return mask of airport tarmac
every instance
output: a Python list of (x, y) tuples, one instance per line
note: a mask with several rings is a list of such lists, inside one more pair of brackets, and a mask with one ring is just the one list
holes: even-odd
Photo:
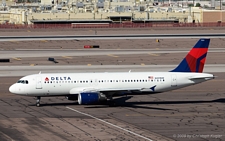
[[(87, 141), (98, 140), (105, 141), (112, 140), (167, 140), (190, 141), (188, 140), (205, 141), (216, 141), (225, 140), (224, 104), (225, 100), (224, 96), (225, 92), (225, 64), (224, 39), (212, 39), (210, 46), (211, 52), (208, 53), (205, 70), (217, 76), (215, 79), (193, 86), (181, 89), (163, 93), (151, 95), (138, 95), (118, 97), (114, 98), (115, 105), (111, 106), (106, 104), (92, 105), (78, 105), (76, 101), (69, 101), (63, 97), (47, 97), (41, 99), (42, 107), (35, 107), (36, 98), (14, 95), (9, 93), (8, 89), (11, 84), (16, 82), (23, 74), (32, 73), (37, 69), (43, 69), (47, 72), (59, 69), (62, 71), (68, 70), (73, 71), (73, 66), (78, 67), (75, 72), (90, 71), (101, 71), (103, 72), (108, 70), (127, 71), (134, 69), (134, 71), (153, 71), (170, 69), (177, 65), (183, 58), (191, 47), (196, 43), (197, 39), (183, 39), (181, 40), (169, 39), (157, 41), (155, 40), (120, 40), (116, 42), (112, 40), (96, 41), (40, 41), (18, 42), (3, 42), (0, 52), (2, 56), (10, 58), (10, 63), (0, 63), (0, 73), (5, 77), (0, 77), (0, 104), (1, 108), (0, 113), (0, 140), (38, 140), (83, 140)], [(95, 52), (104, 52), (101, 54), (91, 55), (92, 49), (86, 52), (82, 50), (84, 44), (98, 44), (102, 47)], [(55, 63), (48, 61), (48, 57), (54, 57), (59, 63)], [(78, 49), (77, 54), (65, 54), (74, 51), (66, 49)], [(120, 53), (133, 49), (139, 49), (139, 53), (135, 50), (125, 53)], [(42, 54), (37, 53), (34, 49), (42, 49)], [(33, 56), (26, 56), (26, 54), (33, 54)], [(39, 31), (38, 35), (45, 31)], [(49, 50), (45, 55), (45, 49)], [(175, 53), (175, 49), (181, 51)], [(167, 51), (172, 49), (172, 53)], [(160, 53), (152, 51), (162, 51)], [(17, 75), (12, 76), (15, 72)], [(18, 56), (20, 54), (25, 56)], [(114, 49), (113, 51), (108, 49)], [(37, 70), (37, 73), (41, 70)]]
[(105, 104), (93, 105), (79, 105), (73, 101), (69, 101), (63, 97), (47, 97), (41, 99), (42, 107), (35, 107), (35, 98), (18, 96), (9, 93), (8, 88), (12, 83), (17, 81), (20, 77), (1, 77), (1, 85), (0, 89), (1, 93), (0, 104), (1, 108), (0, 113), (0, 140), (60, 140), (149, 140), (174, 140), (183, 141), (194, 140), (203, 141), (207, 140), (211, 141), (224, 140), (225, 138), (224, 107), (225, 77), (224, 73), (214, 73), (217, 77), (216, 79), (200, 84), (177, 90), (154, 95), (128, 96), (118, 97), (114, 98), (115, 106), (109, 106)]
[[(99, 45), (100, 49), (115, 49), (119, 50), (128, 49), (138, 49), (136, 50), (145, 49), (158, 50), (165, 49), (169, 49), (173, 48), (177, 49), (181, 49), (193, 47), (193, 45), (199, 40), (197, 39), (186, 39), (182, 38), (180, 39), (158, 39), (160, 40), (152, 39), (134, 39), (136, 40), (128, 39), (123, 39), (117, 40), (117, 42), (114, 41), (116, 40), (54, 40), (26, 41), (1, 41), (0, 51), (4, 50), (7, 51), (20, 50), (25, 51), (30, 49), (34, 51), (41, 50), (46, 52), (50, 50), (71, 49), (75, 49), (80, 50), (84, 49), (84, 45)], [(223, 48), (225, 40), (224, 38), (216, 38), (218, 39), (213, 38), (210, 42), (210, 48)], [(91, 49), (92, 50), (99, 50), (97, 49)], [(76, 54), (75, 50), (73, 53)], [(86, 49), (86, 50), (90, 50), (90, 49)]]

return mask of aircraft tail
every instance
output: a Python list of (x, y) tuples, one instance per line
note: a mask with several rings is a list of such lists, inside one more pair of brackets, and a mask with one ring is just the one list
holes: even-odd
[(200, 39), (196, 44), (189, 52), (180, 64), (173, 70), (170, 72), (203, 72), (203, 70), (206, 59), (208, 48), (210, 41), (210, 39)]

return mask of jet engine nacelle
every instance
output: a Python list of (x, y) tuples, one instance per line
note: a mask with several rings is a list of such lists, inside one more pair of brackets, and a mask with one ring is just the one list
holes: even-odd
[(80, 93), (78, 97), (78, 102), (79, 104), (83, 104), (87, 105), (90, 104), (94, 104), (98, 102), (100, 98), (100, 94), (98, 93), (90, 92), (86, 92), (84, 93)]

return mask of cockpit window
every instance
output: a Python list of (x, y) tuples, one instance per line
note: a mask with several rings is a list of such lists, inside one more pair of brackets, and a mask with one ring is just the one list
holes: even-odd
[(22, 83), (22, 80), (20, 80), (16, 83)]
[(28, 80), (20, 80), (16, 83), (28, 84)]

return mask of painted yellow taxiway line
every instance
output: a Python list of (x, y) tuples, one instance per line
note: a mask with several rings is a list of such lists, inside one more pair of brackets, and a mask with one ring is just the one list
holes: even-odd
[(68, 56), (61, 56), (64, 58), (72, 59), (72, 57)]
[(107, 56), (114, 57), (120, 57), (115, 55), (110, 54), (107, 54)]
[(154, 56), (160, 56), (158, 54), (148, 53), (149, 55)]
[(19, 61), (21, 61), (23, 59), (14, 57), (13, 59)]

